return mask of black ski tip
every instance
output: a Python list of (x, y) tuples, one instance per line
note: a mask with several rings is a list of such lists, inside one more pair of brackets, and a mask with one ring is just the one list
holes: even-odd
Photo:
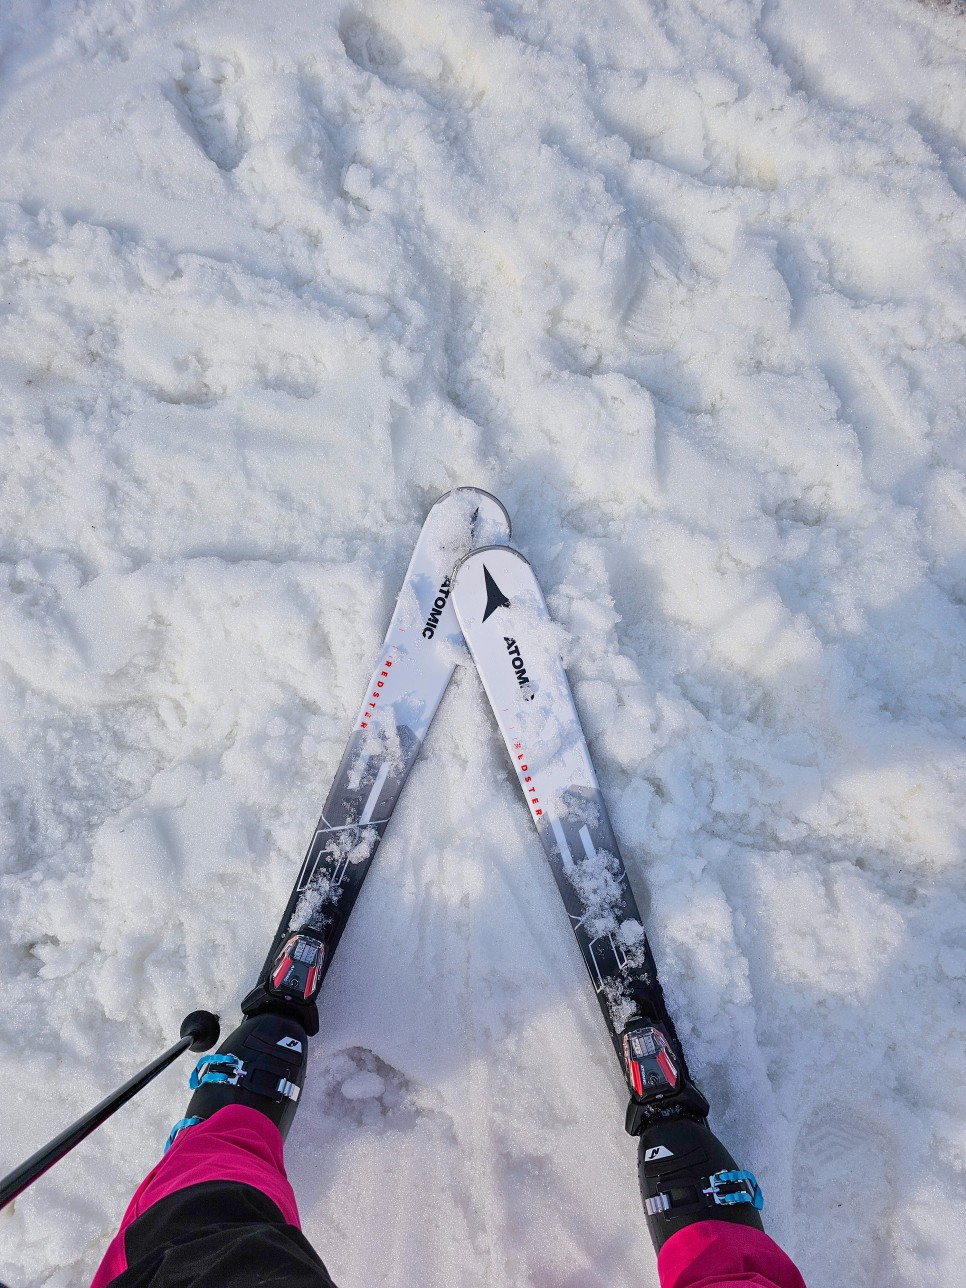
[(502, 592), (484, 564), (483, 568), (487, 595), (487, 601), (481, 622), (485, 622), (496, 609), (503, 607), (510, 608), (510, 601)]

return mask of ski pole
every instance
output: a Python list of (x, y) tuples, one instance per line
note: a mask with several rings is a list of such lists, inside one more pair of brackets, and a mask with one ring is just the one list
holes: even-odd
[(216, 1044), (220, 1033), (218, 1017), (207, 1011), (194, 1011), (182, 1023), (180, 1040), (159, 1056), (128, 1081), (0, 1181), (0, 1210), (4, 1207), (132, 1098), (187, 1049), (198, 1052), (206, 1051)]

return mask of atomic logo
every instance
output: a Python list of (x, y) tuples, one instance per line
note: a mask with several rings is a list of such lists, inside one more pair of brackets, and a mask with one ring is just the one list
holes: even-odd
[(534, 696), (530, 679), (529, 679), (519, 646), (512, 637), (504, 637), (505, 642), (510, 660), (523, 696), (526, 701), (532, 700)]
[(450, 592), (450, 577), (445, 577), (440, 587), (422, 632), (423, 638), (432, 639), (439, 622), (441, 614), (445, 608)]
[(510, 608), (510, 602), (500, 589), (484, 564), (484, 575), (487, 594), (487, 601), (482, 620), (484, 623), (493, 612), (502, 607)]

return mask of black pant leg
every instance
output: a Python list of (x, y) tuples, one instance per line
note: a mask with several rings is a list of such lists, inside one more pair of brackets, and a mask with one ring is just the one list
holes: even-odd
[(128, 1269), (111, 1281), (110, 1288), (336, 1288), (320, 1258), (296, 1226), (288, 1224), (275, 1204), (259, 1190), (238, 1181), (211, 1181), (187, 1187), (163, 1198), (127, 1227), (124, 1238)]

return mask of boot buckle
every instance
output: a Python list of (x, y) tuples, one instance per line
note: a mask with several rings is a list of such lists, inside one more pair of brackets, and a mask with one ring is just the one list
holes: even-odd
[(233, 1054), (214, 1054), (204, 1056), (198, 1061), (189, 1078), (189, 1088), (196, 1090), (203, 1085), (218, 1084), (237, 1086), (246, 1073), (244, 1062)]
[(762, 1210), (765, 1202), (756, 1178), (751, 1172), (743, 1170), (724, 1170), (709, 1176), (709, 1187), (701, 1191), (706, 1195), (710, 1196), (716, 1205), (750, 1204), (757, 1210)]
[(660, 1192), (655, 1196), (644, 1199), (644, 1207), (648, 1216), (656, 1216), (670, 1209), (671, 1205), (670, 1197), (665, 1192)]
[(299, 1097), (301, 1088), (296, 1084), (283, 1078), (278, 1081), (277, 1090), (279, 1094), (293, 1101), (297, 1101)]

